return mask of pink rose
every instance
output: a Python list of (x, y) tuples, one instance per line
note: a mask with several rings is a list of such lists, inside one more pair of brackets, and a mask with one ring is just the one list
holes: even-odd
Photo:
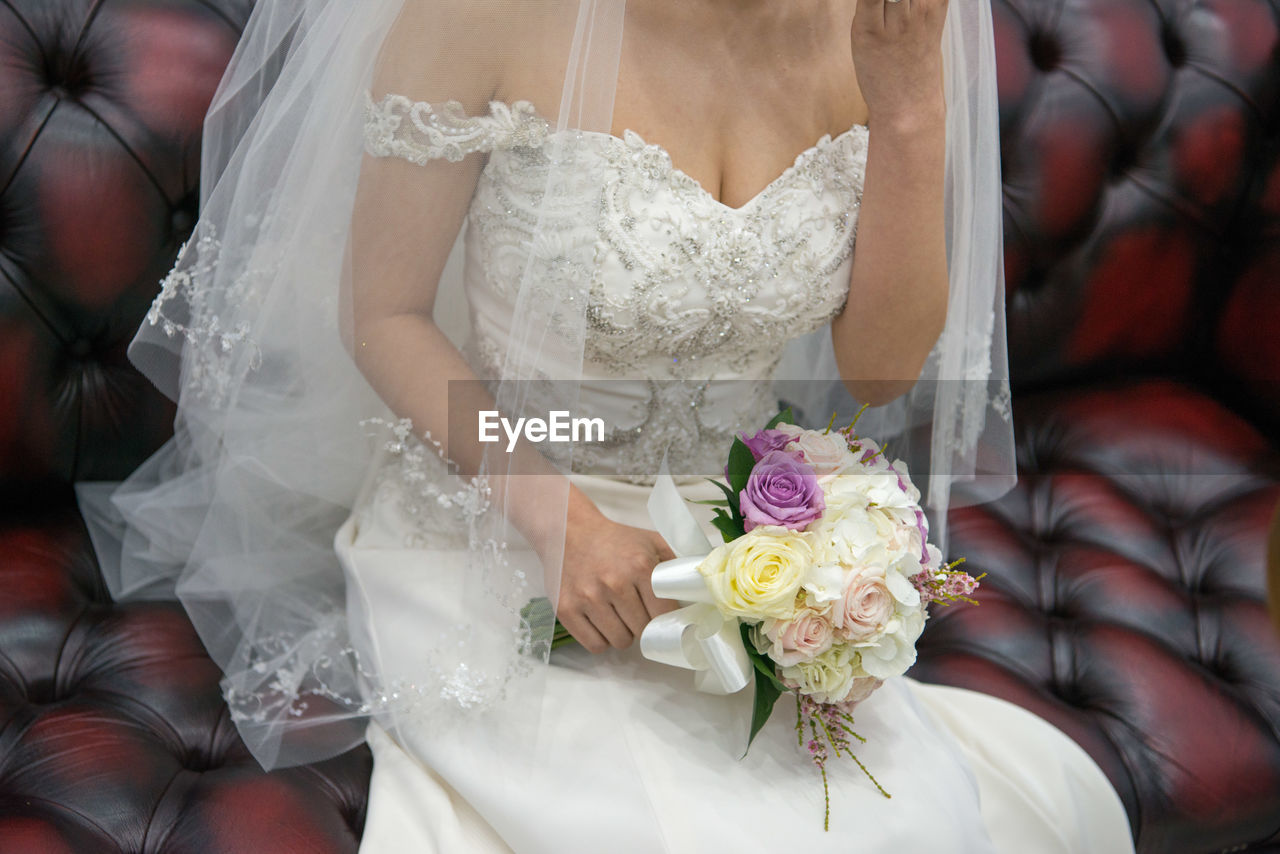
[(793, 620), (787, 621), (773, 619), (765, 620), (762, 633), (772, 642), (768, 655), (781, 666), (789, 666), (814, 658), (829, 649), (833, 642), (833, 626), (827, 617), (811, 609), (802, 609)]
[(826, 433), (810, 430), (799, 434), (786, 446), (788, 450), (799, 452), (805, 461), (809, 463), (820, 478), (839, 473), (856, 463), (856, 458), (849, 450), (846, 438), (840, 433)]
[(832, 622), (841, 636), (854, 643), (870, 641), (882, 634), (894, 613), (894, 600), (885, 583), (883, 569), (868, 567), (852, 570), (847, 574), (842, 597), (834, 603)]

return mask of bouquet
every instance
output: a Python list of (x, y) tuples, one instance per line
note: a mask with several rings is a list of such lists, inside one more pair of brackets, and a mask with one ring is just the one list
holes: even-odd
[[(806, 430), (792, 423), (791, 411), (786, 409), (753, 435), (741, 434), (730, 447), (724, 482), (714, 481), (725, 497), (708, 502), (724, 542), (702, 555), (662, 563), (653, 571), (656, 595), (697, 601), (681, 611), (704, 610), (686, 617), (678, 611), (653, 620), (640, 641), (647, 657), (701, 670), (696, 663), (669, 660), (649, 634), (673, 636), (696, 622), (705, 627), (705, 612), (714, 610), (722, 636), (729, 632), (744, 669), (754, 672), (755, 696), (748, 748), (784, 693), (796, 695), (798, 741), (821, 772), (829, 820), (828, 758), (845, 754), (857, 764), (882, 794), (889, 796), (854, 753), (853, 743), (866, 741), (853, 730), (852, 711), (887, 679), (905, 673), (916, 660), (915, 644), (924, 627), (930, 603), (970, 602), (979, 580), (943, 561), (940, 551), (928, 541), (928, 528), (918, 492), (901, 461), (890, 462), (883, 447), (854, 433), (855, 422), (844, 429)], [(552, 647), (572, 640), (557, 623)], [(746, 685), (746, 677), (718, 688), (722, 694)], [(676, 633), (657, 626), (675, 622)], [(703, 631), (701, 636), (714, 641), (713, 632)], [(707, 656), (722, 662), (728, 655)]]

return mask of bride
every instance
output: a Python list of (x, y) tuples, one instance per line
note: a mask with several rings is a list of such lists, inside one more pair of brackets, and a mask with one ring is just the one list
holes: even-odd
[[(690, 673), (645, 660), (634, 642), (650, 619), (677, 606), (654, 595), (648, 574), (672, 553), (645, 510), (655, 474), (669, 468), (685, 499), (709, 498), (734, 432), (759, 428), (785, 401), (816, 425), (870, 403), (858, 430), (891, 441), (924, 485), (938, 542), (949, 503), (989, 499), (1012, 482), (999, 249), (999, 191), (990, 10), (978, 0), (807, 0), (289, 0), (259, 5), (207, 118), (202, 219), (133, 345), (132, 358), (180, 404), (174, 440), (113, 494), (81, 490), (115, 595), (178, 595), (225, 674), (224, 693), (244, 737), (265, 767), (312, 761), (367, 739), (376, 758), (362, 852), (714, 851), (784, 845), (803, 851), (1131, 852), (1126, 814), (1099, 768), (1065, 735), (1021, 708), (975, 693), (892, 678), (855, 709), (861, 759), (892, 797), (887, 799), (853, 763), (830, 763), (830, 831), (823, 831), (822, 781), (800, 748), (783, 702), (745, 756), (752, 692), (719, 695), (696, 691)], [(481, 416), (563, 413), (600, 419), (603, 435), (573, 443), (482, 441)], [(578, 644), (548, 653), (544, 630), (523, 606), (546, 596)]]

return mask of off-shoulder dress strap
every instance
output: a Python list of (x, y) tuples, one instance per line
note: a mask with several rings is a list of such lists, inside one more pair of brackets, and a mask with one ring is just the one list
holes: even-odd
[(469, 115), (457, 100), (437, 104), (413, 100), (403, 95), (388, 94), (375, 102), (371, 94), (367, 96), (365, 126), (365, 150), (373, 157), (398, 157), (420, 165), (439, 158), (456, 163), (472, 153), (487, 153), (502, 149), (540, 146), (547, 138), (549, 125), (528, 101), (505, 102), (491, 101), (486, 115)]

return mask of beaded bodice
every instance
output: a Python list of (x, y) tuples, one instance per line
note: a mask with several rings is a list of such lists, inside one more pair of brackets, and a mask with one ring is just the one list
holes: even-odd
[[(554, 132), (527, 102), (491, 104), (488, 115), (468, 117), (456, 102), (437, 107), (391, 94), (368, 107), (366, 148), (373, 156), (395, 156), (423, 164), (434, 159), (459, 160), (473, 153), (488, 154), (467, 215), (465, 282), (471, 317), (471, 357), (478, 372), (494, 375), (508, 347), (521, 283), (528, 282), (542, 305), (564, 306), (558, 334), (581, 339), (581, 407), (591, 413), (593, 387), (615, 430), (573, 467), (651, 473), (660, 455), (678, 446), (681, 454), (718, 461), (707, 475), (721, 466), (729, 433), (765, 421), (776, 406), (768, 384), (787, 341), (821, 327), (841, 310), (846, 298), (868, 140), (864, 125), (819, 141), (739, 209), (723, 204), (673, 164), (666, 151), (628, 130), (622, 137), (583, 131)], [(707, 380), (753, 380), (724, 393)], [(618, 405), (621, 380), (635, 384), (625, 406)], [(565, 372), (578, 377), (577, 364)]]

